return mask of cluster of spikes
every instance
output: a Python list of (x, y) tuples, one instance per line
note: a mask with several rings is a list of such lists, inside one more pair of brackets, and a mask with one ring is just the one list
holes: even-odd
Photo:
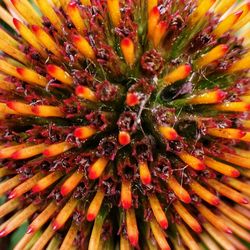
[(250, 57), (250, 32), (245, 27), (250, 21), (250, 2), (244, 2), (239, 5), (235, 0), (128, 0), (33, 0), (3, 0), (0, 6), (0, 112), (0, 193), (4, 202), (0, 207), (0, 238), (7, 238), (24, 223), (28, 222), (27, 231), (16, 245), (15, 250), (65, 249), (113, 250), (145, 249), (154, 250), (182, 249), (239, 250), (249, 249), (245, 244), (250, 241), (250, 83), (249, 77)]

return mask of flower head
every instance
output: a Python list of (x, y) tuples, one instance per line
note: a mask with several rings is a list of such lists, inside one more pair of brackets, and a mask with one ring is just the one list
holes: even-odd
[(246, 249), (244, 242), (250, 242), (249, 182), (250, 154), (250, 131), (249, 32), (244, 28), (249, 20), (249, 3), (234, 4), (235, 1), (195, 0), (158, 1), (154, 0), (129, 1), (109, 0), (105, 1), (91, 0), (5, 0), (0, 9), (1, 24), (0, 53), (0, 165), (0, 194), (7, 197), (5, 203), (0, 206), (0, 218), (4, 219), (0, 227), (0, 237), (8, 236), (28, 220), (27, 232), (16, 245), (15, 249), (69, 249), (114, 249), (118, 245), (122, 249), (201, 249), (204, 245), (211, 249)]

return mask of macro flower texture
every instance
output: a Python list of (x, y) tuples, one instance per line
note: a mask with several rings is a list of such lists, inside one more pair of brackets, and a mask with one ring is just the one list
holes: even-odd
[(194, 250), (203, 249), (248, 250), (250, 241), (250, 65), (250, 2), (231, 0), (2, 0), (0, 4), (0, 234), (0, 250), (6, 250), (13, 234), (26, 224), (25, 231), (12, 249), (19, 250), (86, 250), (159, 250)]

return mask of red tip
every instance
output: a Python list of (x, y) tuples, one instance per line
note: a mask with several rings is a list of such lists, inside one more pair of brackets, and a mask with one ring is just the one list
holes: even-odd
[(145, 185), (149, 185), (151, 182), (151, 176), (146, 177), (142, 178), (142, 183)]
[(139, 104), (139, 100), (138, 96), (134, 93), (128, 93), (126, 99), (126, 104), (129, 106), (134, 106), (138, 104)]
[(17, 67), (16, 69), (17, 73), (21, 75), (22, 77), (24, 74), (25, 70), (26, 69), (22, 68)]
[(150, 15), (160, 15), (160, 12), (157, 6), (156, 6), (154, 7), (153, 7), (150, 13)]
[(201, 162), (197, 164), (197, 170), (204, 170), (206, 167), (204, 163)]
[(21, 25), (21, 23), (18, 19), (14, 18), (13, 19), (13, 23), (17, 29), (19, 29)]
[(217, 101), (220, 102), (224, 100), (226, 96), (226, 92), (223, 91), (219, 89), (218, 91), (217, 89)]
[(224, 44), (222, 46), (221, 44), (221, 49), (225, 52), (227, 52), (229, 48), (228, 45)]
[(127, 38), (123, 38), (121, 42), (121, 45), (124, 46), (128, 47), (129, 46), (132, 44), (132, 40), (130, 38), (126, 37)]
[(122, 201), (122, 207), (125, 209), (129, 209), (130, 208), (132, 204), (131, 205), (131, 201), (130, 201), (124, 200), (126, 201)]
[(81, 128), (76, 128), (74, 132), (74, 136), (78, 138), (80, 138), (84, 135), (82, 135), (82, 131)]
[(131, 244), (131, 245), (135, 247), (138, 243), (138, 235), (134, 235), (132, 236), (128, 236), (129, 240)]
[(51, 155), (51, 151), (49, 149), (45, 149), (43, 152), (43, 155), (46, 157), (50, 157)]
[(242, 198), (240, 202), (240, 203), (244, 204), (248, 204), (249, 202), (247, 198)]
[(191, 65), (187, 64), (185, 66), (185, 71), (187, 75), (189, 75), (192, 69)]
[(232, 234), (232, 230), (230, 228), (226, 227), (224, 231), (228, 234)]
[(81, 36), (77, 35), (73, 35), (72, 38), (73, 42), (76, 43), (80, 42), (81, 40)]
[(69, 191), (69, 189), (67, 187), (63, 186), (62, 185), (60, 192), (62, 195), (63, 196), (64, 196), (68, 195)]
[(191, 198), (188, 194), (187, 196), (182, 197), (182, 199), (181, 199), (184, 203), (189, 204), (191, 202)]
[(240, 132), (239, 130), (239, 138), (241, 138), (245, 136), (246, 134), (246, 132), (241, 130)]
[(52, 228), (55, 232), (56, 231), (62, 227), (57, 223), (59, 222), (54, 221), (52, 224)]
[(40, 192), (41, 191), (39, 186), (37, 185), (36, 185), (32, 188), (32, 192), (35, 193)]
[(79, 95), (84, 93), (85, 91), (85, 87), (83, 86), (77, 86), (75, 90), (76, 95)]
[(178, 136), (177, 132), (173, 131), (170, 131), (169, 134), (170, 137), (169, 140), (176, 140)]
[(214, 198), (211, 202), (213, 206), (214, 205), (216, 206), (219, 205), (220, 201), (218, 198)]
[(197, 233), (201, 233), (202, 231), (202, 229), (200, 225), (198, 225), (200, 224), (196, 225), (193, 227), (191, 228)]
[(39, 106), (33, 106), (32, 108), (32, 112), (37, 115), (39, 115), (40, 111)]
[(8, 196), (8, 199), (11, 199), (16, 198), (17, 195), (14, 189)]
[(11, 156), (12, 159), (16, 159), (17, 160), (21, 158), (21, 155), (19, 151), (15, 151), (17, 152), (14, 152)]
[(55, 65), (49, 64), (46, 66), (46, 68), (49, 74), (52, 73), (50, 74), (54, 74), (55, 73), (57, 69)]
[(91, 213), (88, 213), (87, 215), (87, 219), (89, 222), (93, 221), (96, 217), (96, 215)]
[(167, 220), (163, 220), (159, 222), (160, 226), (164, 229), (167, 229), (168, 227), (168, 221)]
[(248, 2), (247, 5), (248, 10), (250, 10), (250, 2)]
[(71, 7), (75, 7), (76, 6), (76, 2), (73, 1), (69, 3), (70, 8)]
[(75, 1), (72, 1), (67, 5), (72, 8), (76, 8), (76, 6), (77, 6)]
[(124, 146), (130, 143), (131, 139), (129, 133), (127, 132), (122, 131), (120, 132), (119, 133), (118, 140), (120, 144)]
[(40, 29), (40, 27), (36, 25), (32, 25), (31, 27), (32, 29), (35, 33), (39, 31)]
[(242, 15), (243, 11), (242, 9), (241, 11), (237, 11), (235, 14), (235, 15), (237, 18), (237, 19)]
[(250, 104), (246, 104), (246, 110), (249, 111), (250, 111)]
[(10, 101), (5, 104), (11, 109), (15, 110), (15, 103), (11, 101)]
[(0, 238), (4, 237), (9, 233), (7, 233), (5, 228), (1, 230), (0, 233)]
[(11, 0), (11, 3), (14, 5), (16, 5), (18, 1), (19, 0)]
[(235, 169), (231, 171), (231, 176), (234, 177), (238, 177), (240, 174), (241, 173), (237, 170)]
[(88, 174), (89, 179), (93, 180), (98, 178), (97, 174), (90, 166), (89, 172), (89, 176)]
[(28, 226), (28, 228), (26, 232), (28, 234), (30, 234), (34, 232), (34, 228), (30, 226)]

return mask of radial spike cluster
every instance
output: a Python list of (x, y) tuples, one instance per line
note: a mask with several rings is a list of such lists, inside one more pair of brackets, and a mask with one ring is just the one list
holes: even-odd
[(250, 236), (250, 88), (249, 71), (250, 67), (249, 34), (250, 2), (231, 0), (144, 0), (136, 1), (114, 0), (2, 0), (0, 4), (0, 194), (0, 245), (9, 244), (13, 233), (20, 227), (24, 228), (27, 222), (26, 231), (15, 246), (14, 250), (71, 249), (108, 250), (151, 249), (187, 249), (198, 250), (206, 249), (249, 250)]

